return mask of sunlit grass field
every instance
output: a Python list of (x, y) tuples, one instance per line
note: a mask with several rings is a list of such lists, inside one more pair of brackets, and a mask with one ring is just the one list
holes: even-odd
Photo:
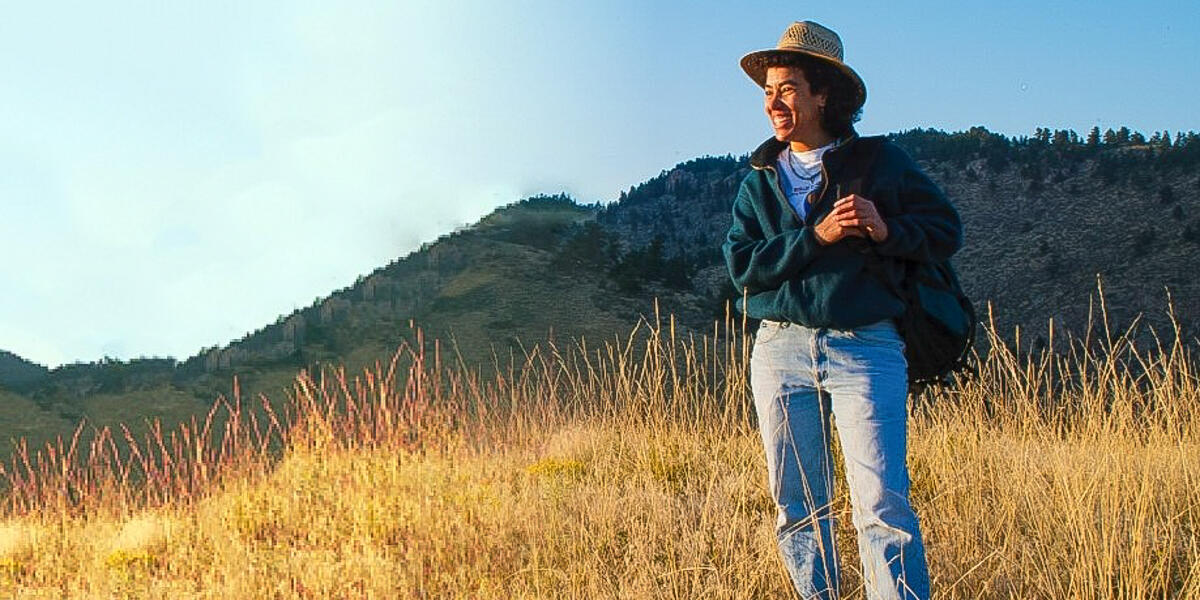
[[(440, 345), (421, 340), (365, 373), (300, 373), (286, 403), (234, 396), (179, 429), (137, 439), (118, 428), (21, 452), (4, 469), (3, 518), (0, 522), (0, 598), (791, 598), (787, 579), (776, 555), (764, 462), (746, 383), (749, 343), (738, 323), (718, 324), (708, 336), (681, 338), (669, 318), (642, 324), (623, 340), (539, 346), (485, 375), (458, 370)], [(915, 506), (923, 522), (936, 598), (1200, 598), (1200, 395), (1191, 343), (1169, 334), (1140, 348), (1130, 332), (1108, 330), (1101, 314), (1094, 329), (1073, 339), (1053, 339), (1036, 349), (990, 336), (977, 378), (913, 399), (909, 456)], [(845, 487), (835, 499), (847, 598), (863, 598)]]

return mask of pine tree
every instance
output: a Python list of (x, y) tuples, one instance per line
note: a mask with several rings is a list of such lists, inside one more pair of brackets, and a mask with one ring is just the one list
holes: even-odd
[(1122, 126), (1116, 133), (1115, 139), (1115, 143), (1119, 145), (1128, 144), (1131, 138), (1131, 132), (1128, 127)]
[(1164, 130), (1161, 135), (1160, 141), (1158, 145), (1160, 149), (1166, 150), (1172, 148), (1172, 138), (1171, 134), (1168, 130)]
[(1094, 126), (1089, 132), (1085, 142), (1088, 148), (1096, 148), (1099, 144), (1101, 140), (1101, 134), (1098, 126)]
[(1118, 139), (1117, 134), (1112, 128), (1108, 128), (1104, 134), (1103, 141), (1105, 145), (1114, 145), (1118, 143)]

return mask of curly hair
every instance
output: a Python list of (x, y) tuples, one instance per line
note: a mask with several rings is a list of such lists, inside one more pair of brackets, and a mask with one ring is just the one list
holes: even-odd
[(774, 54), (764, 57), (764, 69), (772, 67), (787, 67), (801, 70), (812, 94), (826, 94), (826, 103), (821, 112), (821, 126), (826, 132), (837, 137), (844, 137), (852, 131), (853, 124), (860, 120), (862, 111), (857, 101), (858, 90), (854, 82), (836, 67), (824, 61), (801, 54)]

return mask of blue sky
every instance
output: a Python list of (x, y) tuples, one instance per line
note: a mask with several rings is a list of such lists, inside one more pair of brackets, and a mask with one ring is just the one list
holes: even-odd
[(0, 203), (0, 234), (6, 258), (0, 266), (0, 347), (49, 366), (106, 357), (189, 356), (202, 347), (227, 343), (508, 202), (536, 193), (566, 191), (583, 202), (603, 201), (679, 162), (704, 154), (744, 154), (769, 134), (757, 90), (736, 66), (742, 53), (772, 46), (790, 21), (811, 18), (840, 32), (848, 61), (868, 84), (868, 100), (859, 131), (875, 134), (923, 126), (957, 131), (977, 124), (1008, 134), (1029, 134), (1037, 127), (1086, 129), (1128, 126), (1144, 131), (1199, 129), (1200, 2), (953, 2), (757, 3), (703, 2), (232, 2), (163, 3), (116, 0), (105, 3), (5, 3), (0, 14)]

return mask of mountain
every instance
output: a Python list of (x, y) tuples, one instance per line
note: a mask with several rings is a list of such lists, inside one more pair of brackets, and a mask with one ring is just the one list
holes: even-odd
[[(1146, 323), (1169, 329), (1166, 289), (1170, 289), (1176, 316), (1188, 339), (1200, 335), (1200, 281), (1193, 276), (1200, 239), (1200, 141), (1194, 132), (1170, 142), (1150, 141), (1089, 145), (1070, 132), (1042, 130), (1033, 138), (1010, 139), (979, 128), (953, 134), (919, 129), (890, 136), (907, 150), (955, 203), (964, 221), (965, 245), (954, 261), (967, 291), (982, 309), (991, 302), (1000, 332), (1011, 332), (1018, 326), (1037, 337), (1045, 334), (1048, 320), (1078, 333), (1086, 327), (1090, 298), (1096, 296), (1098, 275), (1102, 282), (1109, 313), (1114, 322), (1127, 324), (1141, 312)], [(724, 289), (723, 296), (735, 295), (716, 251), (730, 220), (729, 203), (747, 168), (743, 160), (703, 159), (682, 165), (622, 195), (622, 201), (600, 214), (597, 220), (631, 247), (643, 247), (658, 238), (668, 256), (691, 256), (697, 289)]]
[[(168, 424), (204, 410), (218, 394), (229, 395), (235, 374), (244, 397), (280, 397), (298, 369), (341, 364), (352, 372), (376, 360), (387, 360), (400, 343), (415, 343), (418, 327), (442, 361), (478, 368), (504, 367), (537, 342), (624, 338), (640, 317), (674, 314), (682, 334), (707, 332), (735, 294), (718, 251), (738, 185), (749, 169), (746, 156), (692, 159), (630, 189), (609, 205), (579, 205), (566, 196), (538, 196), (498, 209), (473, 226), (446, 235), (311, 304), (222, 347), (207, 348), (184, 360), (148, 359), (68, 365), (49, 371), (6, 353), (0, 355), (0, 383), (10, 419), (0, 414), (0, 439), (24, 434), (43, 441), (84, 417), (95, 426), (157, 418)], [(1150, 325), (1167, 326), (1165, 287), (1171, 290), (1176, 319), (1190, 340), (1200, 333), (1200, 283), (1193, 276), (1200, 235), (1200, 135), (1155, 134), (1151, 139), (1126, 130), (1082, 140), (1074, 132), (1040, 130), (1032, 137), (1009, 138), (978, 127), (958, 134), (919, 129), (892, 135), (944, 189), (962, 213), (967, 243), (955, 260), (965, 287), (982, 309), (990, 302), (1001, 333), (1022, 327), (1024, 341), (1044, 343), (1048, 318), (1061, 328), (1081, 332), (1100, 275), (1109, 313), (1116, 325), (1129, 324), (1139, 312)], [(16, 406), (36, 412), (45, 428), (21, 424)]]

